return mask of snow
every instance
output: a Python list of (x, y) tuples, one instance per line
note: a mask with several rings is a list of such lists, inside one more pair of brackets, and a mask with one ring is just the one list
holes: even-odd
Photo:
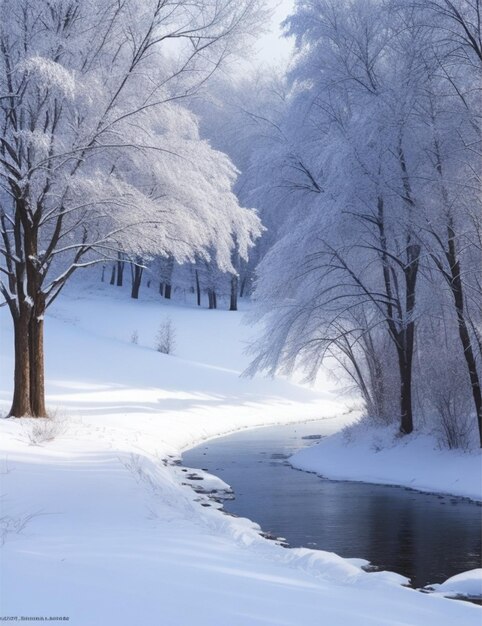
[(29, 58), (26, 58), (18, 64), (16, 70), (30, 73), (37, 76), (39, 84), (44, 88), (52, 87), (58, 90), (69, 99), (73, 99), (75, 93), (76, 83), (73, 73), (59, 63), (45, 57), (37, 56), (33, 56)]
[(447, 596), (451, 596), (455, 595), (476, 598), (482, 598), (482, 568), (477, 568), (451, 577), (441, 584), (435, 584), (430, 586), (437, 592)]
[[(59, 298), (46, 320), (48, 404), (56, 415), (52, 421), (0, 419), (0, 551), (0, 616), (68, 616), (73, 626), (124, 626), (140, 623), (157, 623), (168, 626), (246, 626), (257, 625), (296, 626), (319, 623), (335, 626), (480, 625), (479, 607), (403, 588), (404, 577), (389, 572), (365, 573), (362, 559), (344, 559), (334, 554), (306, 549), (286, 549), (261, 537), (254, 522), (224, 515), (213, 507), (202, 507), (206, 497), (191, 490), (182, 469), (171, 463), (186, 448), (208, 437), (255, 425), (326, 416), (332, 433), (353, 419), (334, 393), (310, 390), (281, 380), (247, 379), (238, 377), (246, 362), (241, 346), (252, 330), (240, 324), (243, 315), (224, 311), (199, 311), (189, 306), (163, 305), (154, 297), (133, 303), (122, 290), (106, 286), (102, 292), (77, 286)], [(161, 318), (169, 315), (176, 326), (178, 347), (175, 357), (156, 353), (152, 344)], [(6, 411), (10, 394), (12, 354), (4, 339), (0, 364), (0, 407)], [(0, 309), (1, 338), (12, 333), (6, 307)], [(225, 483), (209, 478), (208, 488), (227, 489)], [(139, 345), (129, 343), (134, 328), (139, 332)]]
[(369, 427), (363, 420), (356, 424), (352, 424), (343, 431), (321, 440), (317, 445), (297, 452), (289, 461), (297, 468), (318, 473), (330, 479), (363, 481), (372, 483), (404, 486), (422, 491), (450, 494), (482, 501), (482, 459), (480, 450), (466, 452), (459, 450), (440, 449), (435, 438), (427, 434), (417, 433), (402, 437), (398, 434), (396, 426), (378, 427)]

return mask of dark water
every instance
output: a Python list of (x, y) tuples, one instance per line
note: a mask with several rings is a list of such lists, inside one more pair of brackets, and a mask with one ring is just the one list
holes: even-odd
[(397, 572), (410, 578), (416, 587), (441, 582), (455, 574), (481, 566), (481, 538), (482, 506), (448, 496), (429, 495), (397, 487), (325, 480), (313, 474), (295, 470), (287, 464), (286, 458), (301, 448), (316, 443), (312, 438), (327, 431), (326, 422), (313, 422), (299, 425), (268, 427), (239, 433), (211, 441), (183, 454), (183, 464), (192, 468), (202, 468), (220, 477), (234, 489), (235, 499), (224, 503), (225, 510), (258, 522), (264, 531), (286, 538), (291, 547), (302, 546), (331, 551), (345, 557), (357, 557), (367, 559), (375, 566)]

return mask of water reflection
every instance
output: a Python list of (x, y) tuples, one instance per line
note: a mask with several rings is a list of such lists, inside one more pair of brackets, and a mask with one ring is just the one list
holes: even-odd
[(278, 426), (240, 433), (209, 442), (184, 454), (183, 463), (190, 467), (202, 467), (217, 475), (233, 487), (237, 499), (225, 503), (225, 510), (257, 521), (265, 531), (286, 538), (291, 546), (306, 546), (335, 552), (343, 556), (366, 558), (375, 565), (407, 575), (416, 587), (441, 581), (461, 571), (480, 567), (482, 508), (476, 504), (449, 497), (424, 494), (400, 488), (323, 480), (315, 475), (291, 469), (285, 458), (314, 441), (302, 437), (322, 434), (326, 424), (320, 422), (294, 426)]

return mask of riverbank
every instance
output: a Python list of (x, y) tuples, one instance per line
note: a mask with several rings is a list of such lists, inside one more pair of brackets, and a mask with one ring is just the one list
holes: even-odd
[(431, 493), (449, 494), (482, 502), (482, 455), (480, 450), (465, 451), (443, 449), (432, 435), (417, 433), (401, 437), (395, 426), (371, 427), (362, 421), (347, 427), (340, 432), (321, 440), (318, 444), (303, 450), (291, 457), (290, 462), (296, 468), (313, 472), (330, 479), (359, 481), (377, 484), (397, 485)]
[[(305, 549), (287, 550), (260, 537), (255, 524), (202, 506), (180, 469), (170, 463), (182, 449), (215, 435), (255, 425), (341, 414), (342, 406), (333, 394), (307, 390), (280, 380), (240, 380), (241, 356), (247, 330), (240, 325), (241, 314), (162, 304), (154, 297), (135, 302), (107, 285), (101, 292), (77, 289), (59, 298), (46, 320), (48, 403), (55, 418), (49, 421), (0, 419), (0, 530), (1, 556), (0, 579), (1, 617), (68, 617), (72, 626), (130, 626), (137, 623), (159, 623), (165, 626), (298, 626), (322, 621), (330, 626), (421, 625), (479, 625), (479, 608), (401, 588), (402, 577), (385, 572), (367, 574), (357, 565), (330, 553)], [(0, 367), (0, 407), (5, 412), (9, 405), (12, 360), (8, 314), (5, 308), (0, 309), (2, 348)], [(178, 344), (175, 356), (161, 355), (153, 347), (160, 321), (168, 315), (175, 323)], [(347, 417), (333, 420), (333, 432), (351, 420)]]
[[(443, 583), (450, 577), (455, 576), (453, 583), (458, 583), (457, 575), (479, 567), (481, 562), (481, 538), (482, 508), (476, 503), (451, 496), (431, 495), (398, 487), (357, 482), (320, 479), (315, 473), (294, 470), (287, 460), (293, 453), (312, 445), (315, 440), (324, 436), (331, 420), (265, 427), (236, 433), (204, 443), (183, 454), (182, 463), (187, 468), (204, 468), (229, 485), (235, 494), (222, 503), (228, 513), (255, 520), (265, 532), (284, 539), (290, 547), (305, 547), (333, 552), (344, 557), (365, 559), (372, 567), (396, 572), (410, 579), (411, 586), (421, 588)], [(195, 483), (197, 490), (209, 491), (212, 485), (200, 481)], [(477, 595), (482, 596), (481, 584)]]

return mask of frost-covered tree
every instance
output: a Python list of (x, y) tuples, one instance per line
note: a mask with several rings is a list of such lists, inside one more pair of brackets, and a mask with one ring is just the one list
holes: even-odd
[(230, 267), (235, 236), (244, 255), (259, 231), (259, 220), (253, 212), (241, 208), (231, 190), (237, 173), (228, 158), (199, 139), (196, 118), (182, 106), (182, 101), (198, 91), (229, 54), (241, 46), (258, 18), (258, 0), (204, 0), (198, 3), (158, 0), (111, 2), (104, 0), (19, 0), (15, 3), (0, 1), (0, 178), (1, 292), (12, 314), (15, 340), (15, 383), (11, 415), (45, 415), (44, 382), (43, 320), (46, 308), (53, 302), (76, 269), (110, 258), (116, 261), (118, 250), (132, 258), (157, 253), (173, 255), (181, 260), (213, 248), (220, 264)]
[[(457, 393), (445, 386), (452, 407), (454, 396), (460, 399), (460, 410), (465, 410), (471, 392), (482, 442), (480, 415), (480, 191), (479, 64), (472, 11), (468, 31), (456, 16), (470, 14), (467, 2), (409, 3), (370, 1), (299, 0), (287, 24), (288, 33), (296, 38), (297, 53), (291, 70), (288, 108), (279, 126), (287, 141), (279, 147), (276, 158), (286, 166), (277, 168), (276, 185), (289, 187), (278, 227), (279, 236), (259, 266), (256, 292), (258, 316), (264, 318), (267, 331), (255, 349), (256, 357), (250, 370), (289, 371), (301, 365), (312, 379), (325, 357), (335, 358), (361, 392), (371, 416), (390, 419), (398, 415), (401, 432), (410, 433), (416, 420), (447, 405), (440, 384), (428, 407), (426, 389), (449, 362), (457, 371)], [(263, 205), (273, 185), (273, 178), (256, 191)], [(437, 332), (445, 335), (436, 354)], [(289, 168), (295, 154), (298, 166)]]

